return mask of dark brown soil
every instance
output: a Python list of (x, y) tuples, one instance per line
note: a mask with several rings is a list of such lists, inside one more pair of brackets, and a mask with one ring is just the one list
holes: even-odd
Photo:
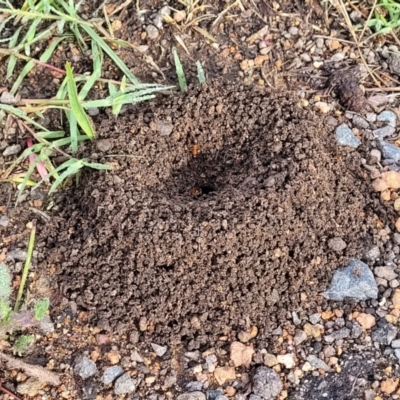
[[(353, 257), (360, 257), (368, 244), (368, 232), (373, 229), (375, 214), (382, 209), (361, 172), (359, 154), (337, 155), (333, 138), (319, 118), (297, 106), (297, 100), (288, 93), (271, 93), (258, 88), (213, 81), (184, 95), (165, 97), (129, 111), (117, 118), (105, 118), (98, 122), (98, 138), (111, 142), (110, 154), (119, 156), (106, 158), (93, 146), (91, 157), (102, 162), (112, 162), (115, 168), (111, 173), (87, 172), (79, 187), (62, 193), (58, 203), (59, 215), (42, 231), (38, 245), (42, 263), (56, 268), (63, 293), (88, 312), (92, 321), (105, 328), (109, 325), (115, 329), (139, 329), (140, 318), (147, 318), (147, 333), (160, 343), (184, 343), (190, 348), (199, 348), (252, 323), (260, 328), (260, 337), (265, 338), (280, 324), (286, 322), (287, 313), (300, 308), (300, 293), (306, 293), (310, 302), (325, 287), (334, 270)], [(348, 245), (343, 254), (336, 254), (328, 246), (328, 239), (340, 236)], [(172, 134), (163, 135), (161, 131), (167, 126), (172, 128)]]

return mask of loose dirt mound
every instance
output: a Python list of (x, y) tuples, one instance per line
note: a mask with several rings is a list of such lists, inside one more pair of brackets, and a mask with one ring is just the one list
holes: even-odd
[[(104, 118), (98, 126), (100, 147), (112, 143), (108, 154), (128, 156), (104, 158), (105, 163), (112, 160), (115, 170), (109, 173), (87, 172), (79, 187), (64, 194), (59, 203), (60, 216), (42, 235), (43, 262), (56, 267), (63, 292), (89, 312), (93, 321), (102, 325), (138, 327), (141, 317), (147, 317), (147, 330), (161, 343), (178, 343), (184, 340), (190, 349), (211, 343), (221, 336), (233, 333), (248, 322), (256, 324), (265, 338), (278, 324), (286, 320), (288, 312), (299, 308), (301, 292), (307, 293), (309, 301), (326, 285), (334, 270), (353, 257), (361, 255), (366, 245), (367, 232), (373, 225), (374, 212), (380, 207), (361, 174), (358, 153), (351, 153), (343, 159), (337, 155), (333, 140), (318, 117), (296, 106), (297, 101), (288, 94), (265, 92), (255, 88), (212, 81), (203, 87), (190, 90), (188, 94), (160, 99), (115, 118)], [(328, 246), (328, 239), (340, 236), (348, 245), (343, 254), (336, 254)]]

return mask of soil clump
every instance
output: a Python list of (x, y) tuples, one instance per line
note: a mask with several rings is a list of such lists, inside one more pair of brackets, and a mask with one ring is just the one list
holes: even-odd
[[(90, 159), (113, 164), (112, 172), (86, 172), (78, 187), (63, 191), (59, 196), (52, 222), (42, 229), (38, 245), (43, 264), (56, 269), (63, 294), (87, 311), (92, 322), (105, 329), (140, 330), (158, 344), (184, 344), (187, 349), (201, 349), (222, 339), (229, 340), (241, 329), (253, 324), (259, 326), (259, 339), (267, 338), (280, 324), (286, 324), (291, 311), (307, 309), (320, 291), (324, 290), (335, 269), (344, 265), (353, 257), (361, 258), (372, 242), (372, 232), (378, 215), (385, 213), (363, 172), (359, 154), (355, 152), (338, 153), (333, 136), (320, 117), (298, 106), (299, 99), (291, 94), (220, 81), (212, 81), (185, 94), (163, 97), (143, 105), (132, 107), (118, 117), (101, 114), (95, 119), (99, 139), (88, 152)], [(328, 246), (331, 238), (341, 238), (348, 246), (338, 252)]]

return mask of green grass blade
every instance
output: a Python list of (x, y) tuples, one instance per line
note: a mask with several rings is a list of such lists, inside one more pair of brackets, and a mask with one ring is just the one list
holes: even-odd
[(44, 131), (49, 131), (49, 130), (29, 117), (22, 111), (12, 106), (4, 104), (0, 104), (0, 111), (1, 109), (3, 110), (13, 114), (31, 124)]
[(173, 49), (173, 54), (175, 65), (177, 75), (180, 88), (181, 91), (187, 91), (187, 84), (185, 76), (182, 65), (177, 52), (176, 49)]
[[(22, 82), (25, 77), (35, 65), (33, 61), (29, 61), (22, 70), (20, 74), (16, 80), (10, 92), (10, 93), (15, 95)], [(47, 62), (48, 60), (51, 56), (55, 49), (61, 41), (65, 39), (65, 37), (60, 37), (53, 41), (51, 44), (41, 56), (40, 59), (41, 62)]]
[(95, 41), (92, 40), (92, 46), (93, 68), (93, 72), (87, 80), (79, 93), (79, 99), (84, 100), (91, 89), (94, 85), (97, 79), (101, 77), (101, 73), (104, 56), (103, 58), (103, 52), (99, 48)]
[(136, 77), (132, 73), (126, 65), (118, 56), (107, 44), (95, 31), (92, 27), (86, 25), (81, 26), (86, 32), (103, 50), (108, 55), (127, 77), (131, 83), (135, 84), (139, 83)]
[(42, 131), (36, 132), (37, 136), (38, 136), (46, 140), (51, 139), (63, 138), (65, 135), (65, 131), (59, 130), (60, 131), (56, 131), (40, 132)]
[(66, 168), (64, 172), (61, 173), (59, 177), (55, 180), (50, 189), (49, 194), (52, 194), (63, 182), (68, 176), (75, 175), (79, 170), (83, 168), (84, 164), (83, 165), (83, 160), (75, 160), (75, 163), (71, 164), (68, 168)]
[(204, 70), (200, 61), (198, 61), (196, 62), (197, 70), (197, 74), (199, 82), (200, 84), (205, 83), (206, 80)]
[(84, 163), (83, 161), (84, 166), (94, 169), (101, 170), (112, 170), (112, 167), (104, 164), (96, 163), (92, 163), (84, 161)]
[[(9, 79), (12, 75), (17, 61), (17, 57), (13, 55), (11, 55), (8, 62), (7, 69), (6, 78)], [(17, 44), (20, 32), (21, 32), (22, 26), (15, 31), (15, 32), (10, 41), (9, 45), (9, 49), (13, 49), (16, 44)]]
[(71, 144), (71, 148), (72, 152), (76, 152), (78, 149), (78, 137), (79, 133), (77, 120), (75, 117), (74, 113), (70, 112), (68, 112), (69, 116), (68, 114), (70, 132)]
[(85, 112), (78, 97), (77, 89), (72, 71), (71, 65), (68, 61), (66, 64), (67, 82), (68, 94), (72, 113), (73, 113), (79, 125), (86, 134), (90, 139), (94, 139), (95, 133), (90, 120), (88, 116)]
[(18, 204), (20, 197), (26, 186), (28, 181), (39, 161), (41, 161), (40, 156), (37, 156), (33, 162), (31, 163), (30, 164), (28, 169), (25, 175), (23, 180), (19, 186), (18, 194), (16, 202), (16, 204)]

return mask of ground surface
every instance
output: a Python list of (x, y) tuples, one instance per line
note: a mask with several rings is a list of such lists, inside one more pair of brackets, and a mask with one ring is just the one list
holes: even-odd
[[(392, 43), (380, 37), (363, 44), (360, 52), (351, 43), (351, 37), (335, 8), (299, 2), (238, 2), (228, 10), (226, 2), (213, 2), (208, 12), (215, 16), (199, 24), (216, 42), (189, 26), (164, 24), (152, 40), (146, 30), (164, 3), (143, 0), (138, 10), (134, 1), (111, 19), (119, 21), (115, 34), (141, 50), (121, 49), (119, 55), (142, 81), (177, 84), (171, 49), (177, 47), (189, 82), (193, 84), (187, 94), (163, 95), (144, 105), (126, 107), (118, 118), (105, 109), (93, 118), (99, 141), (81, 148), (79, 155), (114, 166), (111, 172), (85, 172), (78, 187), (68, 187), (54, 198), (47, 197), (45, 190), (24, 193), (23, 202), (14, 210), (15, 186), (0, 184), (2, 226), (0, 256), (10, 265), (17, 286), (23, 259), (6, 255), (26, 247), (29, 221), (35, 220), (39, 229), (29, 287), (33, 297), (51, 297), (50, 323), (36, 330), (37, 342), (24, 359), (59, 373), (63, 382), (58, 388), (36, 384), (26, 389), (27, 377), (16, 370), (0, 371), (3, 386), (27, 399), (103, 399), (128, 398), (162, 400), (187, 392), (187, 400), (204, 399), (193, 394), (200, 391), (213, 400), (224, 393), (229, 399), (260, 399), (251, 392), (254, 371), (263, 364), (277, 371), (284, 385), (279, 399), (350, 399), (398, 398), (398, 360), (395, 346), (384, 335), (398, 326), (396, 296), (399, 250), (395, 226), (394, 191), (384, 203), (370, 183), (383, 171), (398, 170), (397, 165), (373, 157), (377, 144), (372, 132), (381, 125), (373, 121), (361, 128), (353, 116), (388, 109), (398, 112), (397, 103), (385, 96), (386, 88), (398, 84), (395, 63), (382, 49)], [(345, 265), (352, 257), (364, 260), (371, 268), (392, 265), (393, 274), (374, 271), (379, 287), (378, 300), (331, 302), (321, 296), (336, 269)], [(55, 94), (61, 78), (37, 66), (24, 83), (20, 96), (45, 98)], [(92, 61), (71, 44), (60, 46), (50, 62), (60, 68), (71, 59), (76, 73), (90, 71)], [(125, 395), (116, 395), (114, 386), (101, 380), (102, 372), (111, 365), (119, 366), (134, 380), (136, 389)], [(334, 128), (341, 122), (349, 123), (363, 144), (355, 150), (336, 146)], [(370, 76), (359, 73), (360, 53), (381, 77), (381, 91)], [(16, 129), (2, 132), (1, 150), (14, 143), (25, 143)], [(97, 363), (92, 376), (81, 379), (82, 355)], [(80, 11), (87, 18), (101, 15), (100, 4), (85, 2)], [(200, 59), (207, 75), (207, 85), (197, 85), (195, 61)], [(104, 67), (104, 77), (120, 79), (120, 73), (109, 63)], [(372, 332), (362, 317), (366, 313), (383, 326)], [(338, 249), (328, 243), (331, 238), (342, 238), (347, 247)], [(45, 123), (54, 127), (64, 123), (53, 113)], [(91, 97), (102, 98), (105, 88), (99, 83)], [(361, 76), (367, 91), (380, 93), (365, 96), (358, 83)], [(106, 5), (109, 15), (123, 2)], [(234, 361), (236, 348), (242, 349), (241, 362)], [(182, 38), (190, 54), (181, 48), (176, 37)], [(0, 87), (9, 88), (9, 82), (0, 77)], [(1, 165), (6, 167), (11, 158), (1, 157)], [(182, 9), (180, 3), (170, 2), (171, 8)]]

